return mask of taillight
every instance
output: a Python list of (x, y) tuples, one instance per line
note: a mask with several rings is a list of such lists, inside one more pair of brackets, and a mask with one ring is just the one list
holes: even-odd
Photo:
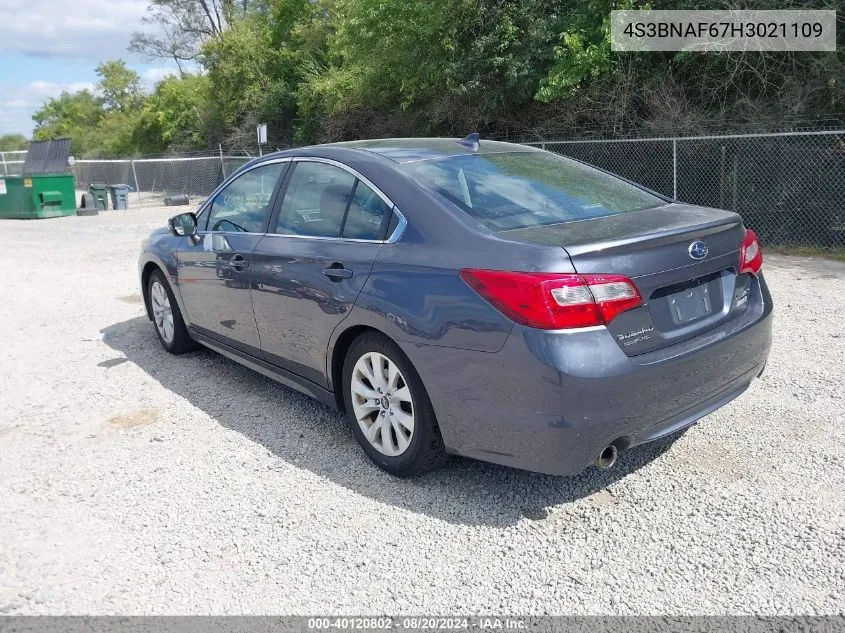
[(748, 273), (755, 275), (760, 271), (763, 262), (762, 253), (756, 233), (752, 229), (747, 229), (740, 252), (739, 274)]
[(526, 326), (543, 329), (558, 329), (594, 326), (608, 323), (620, 313), (642, 304), (642, 298), (632, 281), (627, 277), (616, 275), (593, 275), (515, 272), (471, 269), (462, 269), (460, 273), (461, 278), (480, 295), (512, 320)]

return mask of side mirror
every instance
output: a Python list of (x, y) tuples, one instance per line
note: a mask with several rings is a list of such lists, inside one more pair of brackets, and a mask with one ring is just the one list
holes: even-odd
[(174, 216), (168, 220), (168, 224), (171, 231), (176, 237), (186, 236), (195, 237), (197, 234), (197, 218), (194, 212), (187, 212)]

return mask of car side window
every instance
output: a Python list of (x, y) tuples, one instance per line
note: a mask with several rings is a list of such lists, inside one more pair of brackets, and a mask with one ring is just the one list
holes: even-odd
[(272, 195), (278, 179), (287, 163), (282, 162), (268, 164), (248, 171), (233, 181), (216, 195), (209, 206), (206, 228), (208, 231), (245, 232), (257, 233), (262, 231), (265, 218), (269, 214)]
[(342, 230), (341, 236), (345, 238), (376, 240), (380, 238), (382, 224), (386, 215), (390, 213), (391, 207), (371, 188), (363, 182), (358, 179), (353, 194)]
[(297, 235), (319, 237), (339, 237), (346, 211), (351, 199), (356, 179), (352, 174), (335, 166), (317, 162), (303, 161), (296, 163), (282, 202), (275, 232), (284, 235)]

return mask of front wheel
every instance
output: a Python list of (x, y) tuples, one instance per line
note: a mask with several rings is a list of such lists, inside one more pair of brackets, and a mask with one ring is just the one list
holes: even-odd
[(148, 282), (147, 295), (156, 332), (161, 343), (165, 350), (173, 354), (181, 354), (195, 349), (199, 346), (191, 339), (184, 322), (177, 302), (169, 285), (160, 271), (157, 270), (151, 274)]
[(343, 369), (343, 385), (345, 406), (353, 432), (363, 449), (374, 463), (395, 476), (412, 476), (435, 468), (443, 464), (447, 457), (432, 405), (418, 375), (408, 359), (395, 343), (378, 333), (366, 333), (352, 343), (346, 356)]

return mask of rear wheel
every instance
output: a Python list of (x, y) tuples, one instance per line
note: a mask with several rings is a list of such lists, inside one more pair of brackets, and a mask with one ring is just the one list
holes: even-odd
[(344, 402), (352, 430), (364, 450), (374, 463), (391, 474), (399, 476), (412, 476), (443, 465), (447, 457), (431, 403), (419, 377), (410, 362), (395, 343), (375, 332), (362, 335), (352, 343), (346, 356), (343, 371)]
[(196, 349), (197, 345), (190, 337), (187, 330), (178, 305), (169, 285), (160, 271), (156, 270), (149, 276), (147, 294), (156, 332), (164, 349), (173, 354), (181, 354)]

